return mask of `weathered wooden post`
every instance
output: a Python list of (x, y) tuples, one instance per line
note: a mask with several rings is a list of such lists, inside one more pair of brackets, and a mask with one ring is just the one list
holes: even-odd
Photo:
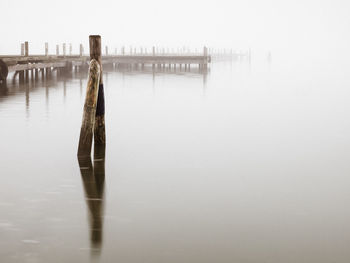
[(56, 56), (59, 56), (59, 45), (56, 45)]
[(102, 69), (101, 46), (101, 37), (98, 35), (92, 35), (89, 37), (90, 51), (90, 59), (94, 59), (98, 61), (100, 65), (100, 75), (98, 95), (96, 111), (94, 131), (94, 141), (95, 145), (105, 145), (105, 110), (104, 91), (102, 73)]
[(25, 56), (28, 56), (29, 54), (29, 45), (27, 40), (25, 43)]
[(48, 56), (48, 44), (46, 41), (45, 46), (45, 56)]

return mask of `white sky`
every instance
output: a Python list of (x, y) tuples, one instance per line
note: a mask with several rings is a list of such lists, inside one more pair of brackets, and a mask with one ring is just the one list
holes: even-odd
[(49, 42), (50, 53), (54, 53), (56, 44), (73, 43), (73, 52), (78, 53), (78, 44), (83, 43), (87, 51), (89, 34), (100, 34), (104, 45), (108, 45), (111, 52), (123, 45), (144, 46), (149, 46), (153, 45), (175, 47), (188, 46), (200, 48), (204, 45), (216, 47), (222, 47), (238, 49), (245, 49), (251, 47), (253, 51), (268, 51), (293, 55), (300, 53), (318, 57), (322, 55), (333, 56), (349, 55), (350, 41), (350, 0), (256, 0), (228, 1), (220, 0), (210, 1), (178, 0), (174, 1), (162, 0), (143, 0), (112, 1), (102, 0), (97, 1), (65, 0), (58, 1), (36, 0), (29, 1), (1, 0), (0, 22), (1, 28), (0, 54), (15, 54), (20, 52), (20, 43), (26, 40), (30, 41), (30, 53), (44, 53), (44, 42)]

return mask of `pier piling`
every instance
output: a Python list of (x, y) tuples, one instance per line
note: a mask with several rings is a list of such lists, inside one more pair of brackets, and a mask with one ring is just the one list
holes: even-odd
[(46, 41), (45, 46), (45, 56), (48, 56), (48, 44)]
[(25, 48), (25, 53), (24, 54), (27, 58), (29, 54), (29, 45), (27, 40), (24, 44)]
[(66, 54), (66, 45), (67, 44), (63, 43), (63, 55), (65, 58)]
[(24, 43), (21, 43), (21, 56), (24, 56)]

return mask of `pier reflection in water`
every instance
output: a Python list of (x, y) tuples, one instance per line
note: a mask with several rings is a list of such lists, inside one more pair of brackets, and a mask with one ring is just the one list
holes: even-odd
[[(87, 78), (87, 67), (83, 68), (74, 69), (71, 71), (60, 72), (59, 70), (39, 70), (35, 73), (32, 72), (24, 75), (24, 77), (19, 79), (16, 77), (18, 73), (14, 73), (9, 75), (7, 82), (0, 82), (0, 101), (5, 98), (24, 93), (25, 95), (26, 108), (29, 110), (30, 97), (30, 93), (45, 87), (45, 98), (48, 103), (49, 97), (49, 92), (50, 88), (57, 88), (58, 85), (63, 84), (63, 96), (66, 97), (67, 89), (67, 82), (79, 80), (80, 91), (81, 95), (84, 95), (83, 88), (85, 88), (83, 85)], [(149, 66), (121, 65), (109, 64), (104, 66), (103, 70), (106, 77), (114, 72), (122, 75), (122, 77), (129, 75), (129, 76), (136, 75), (152, 75), (153, 85), (158, 77), (176, 75), (184, 77), (198, 77), (202, 76), (202, 84), (203, 90), (205, 89), (210, 68), (200, 68), (195, 66), (189, 67), (177, 67), (166, 65), (156, 66), (153, 68)]]

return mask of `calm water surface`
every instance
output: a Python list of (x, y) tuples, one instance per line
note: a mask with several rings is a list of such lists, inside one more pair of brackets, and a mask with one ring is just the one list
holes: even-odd
[(76, 156), (87, 78), (84, 73), (75, 73), (70, 77), (56, 77), (20, 85), (9, 80), (7, 86), (0, 88), (0, 262), (121, 262), (125, 263), (216, 262), (299, 262), (349, 262), (350, 258), (350, 102), (350, 71), (337, 64), (308, 63), (296, 66), (279, 63), (213, 63), (208, 74), (200, 74), (194, 68), (192, 72), (117, 72), (110, 70), (104, 73), (106, 104), (106, 126), (107, 146), (104, 161), (99, 158), (79, 164)]

